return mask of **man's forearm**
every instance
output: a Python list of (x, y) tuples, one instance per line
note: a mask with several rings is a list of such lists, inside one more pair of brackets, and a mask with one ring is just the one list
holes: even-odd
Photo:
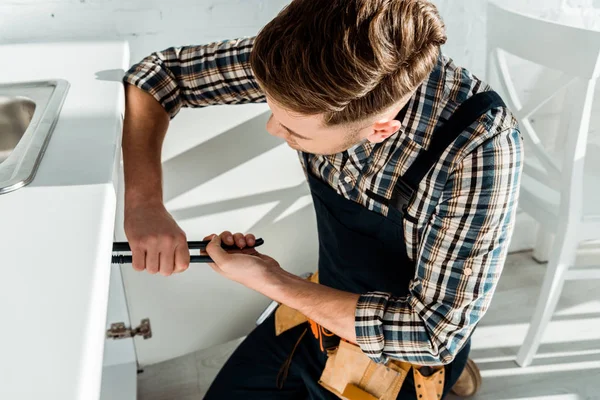
[(285, 271), (281, 270), (267, 277), (267, 283), (256, 289), (266, 296), (276, 301), (299, 311), (312, 320), (341, 337), (352, 342), (356, 342), (355, 321), (355, 311), (360, 295), (334, 289), (307, 281)]
[(123, 153), (125, 188), (125, 207), (141, 202), (162, 202), (162, 179), (161, 150), (169, 123), (169, 116), (160, 104), (149, 94), (134, 86), (126, 84), (125, 88), (126, 94), (126, 109), (123, 134)]

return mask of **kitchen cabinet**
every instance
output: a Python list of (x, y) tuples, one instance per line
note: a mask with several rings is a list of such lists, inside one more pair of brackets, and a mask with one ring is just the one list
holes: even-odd
[[(114, 239), (118, 181), (121, 155), (120, 147), (124, 104), (122, 74), (129, 65), (129, 49), (125, 42), (100, 41), (1, 45), (0, 49), (4, 62), (0, 64), (0, 85), (10, 86), (20, 82), (62, 82), (68, 85), (68, 91), (51, 135), (32, 182), (0, 195), (0, 313), (2, 317), (0, 335), (0, 398), (15, 400), (60, 400), (135, 399), (137, 363), (132, 339), (106, 340), (107, 323), (121, 322), (130, 327), (121, 274), (117, 266), (111, 266), (111, 252)], [(34, 129), (47, 121), (34, 115), (30, 126)], [(16, 146), (13, 154), (19, 154)]]
[[(104, 348), (104, 354), (102, 374), (101, 400), (135, 400), (137, 389), (137, 373), (138, 369), (133, 337), (117, 339), (106, 338)], [(107, 316), (107, 331), (113, 323), (124, 323), (126, 327), (131, 327), (130, 319), (120, 266), (114, 264), (111, 269)]]

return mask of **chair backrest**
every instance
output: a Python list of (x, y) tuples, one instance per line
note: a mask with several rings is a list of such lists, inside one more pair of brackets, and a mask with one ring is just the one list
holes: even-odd
[[(519, 121), (527, 152), (526, 158), (533, 154), (543, 167), (539, 169), (525, 163), (525, 173), (561, 193), (561, 206), (580, 208), (574, 202), (581, 194), (585, 154), (595, 85), (600, 75), (600, 32), (567, 26), (510, 11), (490, 2), (488, 6), (487, 20), (487, 78), (491, 85), (497, 85), (507, 104)], [(560, 167), (544, 147), (531, 122), (532, 115), (564, 90), (568, 90), (564, 108), (561, 113), (560, 135), (566, 135), (563, 161)], [(507, 53), (528, 61), (561, 72), (562, 76), (553, 82), (544, 82), (544, 88), (523, 103), (508, 68)]]

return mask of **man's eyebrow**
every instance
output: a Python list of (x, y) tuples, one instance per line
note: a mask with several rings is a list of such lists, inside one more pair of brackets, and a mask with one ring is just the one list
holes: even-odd
[(305, 140), (312, 140), (312, 139), (301, 135), (295, 132), (289, 128), (284, 125), (280, 123), (281, 126), (285, 129), (292, 135)]

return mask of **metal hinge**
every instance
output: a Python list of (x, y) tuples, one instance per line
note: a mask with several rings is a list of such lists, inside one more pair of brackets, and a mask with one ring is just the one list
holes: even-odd
[(107, 330), (106, 337), (112, 339), (118, 339), (131, 338), (137, 336), (141, 336), (145, 339), (148, 339), (152, 337), (152, 332), (150, 323), (150, 319), (143, 319), (138, 327), (134, 329), (126, 328), (125, 324), (121, 322), (111, 324), (111, 328)]

